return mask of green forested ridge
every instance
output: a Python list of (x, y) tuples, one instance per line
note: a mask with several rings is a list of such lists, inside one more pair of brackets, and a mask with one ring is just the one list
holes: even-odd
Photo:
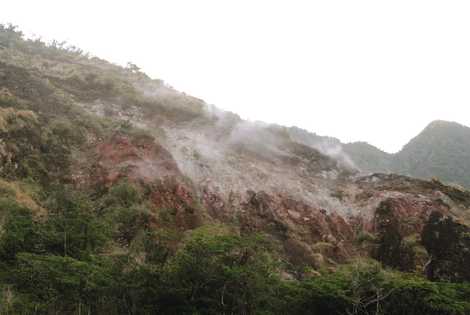
[(409, 143), (397, 154), (396, 163), (394, 169), (417, 177), (426, 178), (436, 177), (444, 181), (456, 183), (470, 188), (470, 128), (456, 123), (441, 121), (435, 121), (429, 125), (426, 129)]
[[(122, 77), (137, 81), (144, 75), (134, 67), (122, 68), (88, 56), (78, 49), (61, 43), (46, 44), (39, 41), (24, 40), (21, 33), (13, 26), (0, 26), (0, 302), (0, 314), (328, 314), (470, 314), (470, 284), (459, 279), (460, 283), (428, 281), (418, 272), (403, 273), (382, 267), (376, 260), (358, 259), (334, 268), (320, 268), (316, 270), (290, 265), (278, 251), (279, 244), (268, 235), (241, 231), (231, 225), (205, 219), (194, 229), (183, 229), (176, 224), (175, 209), (155, 208), (151, 205), (151, 184), (133, 182), (124, 178), (111, 185), (76, 187), (72, 179), (72, 160), (81, 158), (90, 136), (107, 139), (118, 133), (133, 138), (146, 137), (145, 133), (128, 125), (89, 115), (71, 104), (98, 97), (107, 100), (126, 99), (124, 103), (139, 104), (150, 116), (154, 110), (180, 122), (200, 114), (200, 104), (193, 98), (184, 98), (181, 102), (191, 103), (190, 111), (160, 103), (151, 103)], [(377, 240), (370, 238), (379, 250), (394, 246), (402, 250), (402, 239), (396, 241), (386, 233), (394, 230), (386, 228)], [(71, 60), (69, 69), (58, 69), (50, 60)], [(198, 204), (190, 215), (205, 218), (204, 210)], [(393, 267), (393, 257), (378, 258)], [(294, 277), (287, 271), (301, 269)], [(38, 69), (50, 76), (42, 79)], [(80, 67), (73, 66), (78, 59), (81, 63)]]
[(373, 172), (394, 172), (421, 178), (438, 178), (444, 182), (459, 184), (466, 187), (470, 187), (470, 128), (457, 123), (442, 121), (435, 121), (429, 125), (417, 136), (404, 146), (402, 150), (395, 154), (388, 154), (366, 143), (352, 143), (344, 145), (344, 150), (353, 160), (358, 167), (364, 171)]
[(393, 154), (385, 152), (370, 144), (365, 142), (341, 143), (338, 139), (319, 135), (294, 127), (289, 129), (292, 138), (296, 141), (317, 148), (326, 152), (341, 149), (343, 154), (333, 154), (337, 159), (348, 158), (353, 166), (365, 173), (394, 173), (406, 175), (418, 178), (428, 179), (437, 178), (445, 182), (470, 187), (470, 128), (454, 122), (440, 121), (433, 121), (423, 131), (409, 142), (398, 152)]

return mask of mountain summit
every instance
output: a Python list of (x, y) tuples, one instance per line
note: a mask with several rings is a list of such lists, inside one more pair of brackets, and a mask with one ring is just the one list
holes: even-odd
[(443, 121), (439, 120), (431, 123), (418, 135), (414, 138), (399, 152), (395, 154), (387, 154), (372, 146), (365, 143), (354, 143), (344, 145), (344, 149), (355, 163), (361, 171), (372, 172), (392, 172), (422, 178), (438, 178), (447, 182), (460, 184), (470, 188), (470, 128), (454, 122)]

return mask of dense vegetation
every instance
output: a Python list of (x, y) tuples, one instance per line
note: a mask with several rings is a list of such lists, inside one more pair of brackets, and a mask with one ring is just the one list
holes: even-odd
[[(36, 220), (31, 210), (4, 196), (0, 201), (4, 224), (0, 245), (2, 294), (2, 314), (277, 314), (468, 314), (470, 310), (470, 284), (433, 283), (419, 277), (385, 270), (372, 261), (358, 261), (339, 268), (334, 272), (324, 271), (315, 276), (306, 275), (301, 279), (282, 279), (279, 272), (283, 264), (270, 249), (270, 243), (258, 235), (235, 235), (225, 226), (204, 226), (184, 235), (181, 246), (175, 250), (170, 243), (178, 232), (169, 230), (155, 231), (145, 228), (145, 214), (139, 210), (137, 193), (131, 185), (123, 183), (120, 187), (103, 196), (106, 206), (97, 215), (96, 204), (75, 193), (59, 188), (49, 192), (48, 203), (51, 211), (47, 218)], [(108, 245), (114, 243), (127, 244), (134, 249), (124, 253)]]
[[(316, 270), (290, 265), (278, 251), (276, 242), (266, 234), (242, 232), (234, 226), (208, 220), (191, 229), (184, 229), (174, 223), (176, 210), (151, 205), (149, 185), (124, 178), (110, 185), (78, 187), (72, 181), (73, 159), (79, 159), (90, 137), (107, 139), (117, 133), (131, 137), (142, 137), (141, 132), (127, 124), (121, 124), (91, 116), (71, 105), (75, 101), (94, 99), (124, 99), (126, 104), (140, 104), (150, 116), (154, 110), (183, 121), (199, 114), (199, 104), (189, 97), (182, 100), (191, 103), (189, 112), (160, 103), (151, 103), (137, 92), (122, 76), (134, 81), (144, 76), (134, 64), (124, 69), (90, 57), (79, 49), (55, 42), (47, 44), (40, 41), (24, 40), (21, 33), (14, 26), (0, 26), (0, 229), (0, 314), (330, 314), (420, 314), (451, 315), (470, 314), (470, 283), (429, 282), (406, 261), (397, 261), (395, 257), (409, 252), (404, 240), (396, 235), (396, 226), (383, 224), (376, 241), (376, 257), (386, 268), (375, 260), (358, 259), (341, 266)], [(55, 75), (57, 65), (43, 61), (40, 56), (47, 56), (47, 60), (78, 60), (86, 65), (93, 64), (95, 68), (81, 66), (80, 72), (73, 61), (63, 77)], [(429, 243), (439, 245), (432, 239), (433, 223), (439, 230), (447, 228), (432, 220)], [(46, 80), (39, 79), (35, 71), (38, 67), (49, 75)], [(388, 213), (385, 206), (379, 213), (386, 221)], [(94, 70), (106, 67), (106, 75)], [(204, 213), (199, 206), (189, 210)], [(387, 267), (408, 271), (403, 274)]]

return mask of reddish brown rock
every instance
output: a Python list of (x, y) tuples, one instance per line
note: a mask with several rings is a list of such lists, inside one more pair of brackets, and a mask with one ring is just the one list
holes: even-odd
[(140, 137), (132, 138), (118, 134), (116, 134), (108, 140), (98, 144), (95, 149), (96, 161), (94, 172), (95, 180), (107, 186), (111, 185), (121, 178), (125, 177), (133, 181), (141, 181), (146, 183), (150, 183), (158, 179), (163, 179), (169, 177), (173, 177), (178, 178), (182, 177), (177, 165), (170, 153), (157, 143), (156, 143), (152, 137)]

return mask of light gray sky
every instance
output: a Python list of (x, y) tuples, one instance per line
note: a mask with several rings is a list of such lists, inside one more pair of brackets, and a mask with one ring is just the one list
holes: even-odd
[(162, 79), (174, 87), (249, 119), (302, 127), (320, 134), (338, 137), (344, 142), (364, 140), (390, 152), (396, 151), (434, 119), (453, 120), (470, 126), (470, 1), (396, 0), (392, 1), (370, 0), (285, 1), (237, 0), (97, 1), (7, 0), (2, 3), (0, 22), (12, 22), (29, 34), (37, 34), (46, 39), (66, 40), (99, 57), (121, 64), (131, 60), (152, 77)]

